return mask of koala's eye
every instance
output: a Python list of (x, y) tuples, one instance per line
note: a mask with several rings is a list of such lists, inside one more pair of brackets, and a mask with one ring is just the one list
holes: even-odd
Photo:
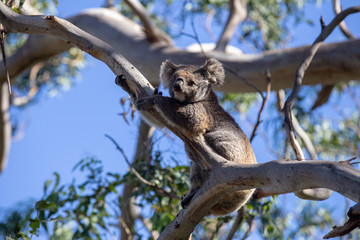
[(193, 86), (195, 84), (194, 81), (190, 80), (187, 84), (189, 86)]

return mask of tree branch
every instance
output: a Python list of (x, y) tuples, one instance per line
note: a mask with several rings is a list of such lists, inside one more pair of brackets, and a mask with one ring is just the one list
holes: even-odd
[(173, 45), (172, 39), (164, 32), (153, 24), (153, 22), (148, 14), (146, 9), (145, 8), (139, 1), (135, 0), (124, 0), (125, 2), (139, 18), (144, 27), (145, 32), (147, 37), (150, 42), (164, 42), (168, 45)]
[[(346, 25), (345, 21), (341, 21), (338, 25), (339, 25), (339, 27), (342, 32), (346, 37), (346, 38), (351, 39), (356, 39), (356, 38), (349, 30)], [(342, 10), (340, 0), (333, 0), (333, 6), (334, 12), (335, 14), (339, 14)]]
[(220, 168), (215, 168), (211, 173), (208, 180), (196, 194), (187, 208), (180, 211), (176, 218), (173, 221), (161, 234), (159, 239), (173, 240), (178, 239), (185, 239), (193, 230), (197, 224), (223, 196), (235, 191), (253, 188), (263, 188), (272, 189), (278, 192), (292, 192), (312, 188), (326, 188), (331, 189), (351, 199), (356, 202), (360, 202), (360, 191), (359, 187), (360, 181), (360, 172), (348, 165), (335, 162), (313, 160), (315, 161), (295, 161), (279, 160), (261, 164), (247, 165), (237, 165), (229, 163)]
[(314, 56), (322, 43), (338, 24), (347, 16), (351, 14), (356, 13), (360, 11), (360, 6), (352, 7), (347, 9), (335, 16), (335, 17), (328, 26), (322, 26), (322, 31), (308, 51), (305, 58), (301, 63), (298, 68), (296, 73), (294, 85), (292, 91), (290, 95), (287, 99), (284, 106), (285, 124), (288, 137), (294, 151), (298, 160), (303, 160), (304, 156), (300, 147), (296, 139), (293, 127), (291, 112), (291, 110), (295, 102), (301, 87), (304, 75)]
[[(138, 24), (111, 10), (104, 8), (87, 10), (80, 14), (68, 19), (79, 27), (113, 46), (118, 50), (155, 85), (159, 85), (158, 70), (163, 60), (170, 59), (187, 64), (201, 64), (206, 60), (201, 54), (185, 51), (169, 46), (155, 46), (149, 43), (142, 29)], [(230, 55), (218, 53), (208, 53), (223, 63), (233, 69), (262, 91), (266, 91), (266, 83), (262, 73), (266, 69), (270, 69), (272, 76), (272, 90), (291, 88), (293, 83), (289, 79), (293, 77), (299, 62), (304, 57), (303, 53), (308, 47), (295, 48), (269, 51), (259, 54), (246, 54)], [(324, 44), (318, 51), (311, 66), (303, 80), (303, 84), (330, 84), (342, 81), (346, 81), (359, 79), (360, 73), (360, 40), (355, 40), (338, 43)], [(38, 62), (43, 61), (72, 47), (66, 40), (62, 41), (54, 37), (42, 35), (32, 35), (24, 47), (19, 49), (15, 55), (8, 58), (8, 66), (10, 75), (12, 79), (27, 68)], [(223, 92), (255, 92), (253, 88), (240, 81), (236, 75), (228, 71), (226, 83), (219, 89)], [(12, 20), (2, 14), (0, 20), (3, 24)], [(0, 73), (5, 70), (0, 62)]]
[(226, 47), (231, 39), (232, 38), (237, 26), (247, 17), (247, 0), (230, 0), (229, 3), (229, 16), (226, 23), (225, 27), (222, 32), (221, 36), (216, 45), (215, 50), (225, 52)]

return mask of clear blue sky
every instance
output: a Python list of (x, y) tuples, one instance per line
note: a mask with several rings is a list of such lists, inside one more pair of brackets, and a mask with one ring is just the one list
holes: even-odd
[[(88, 156), (95, 156), (103, 161), (105, 170), (124, 173), (127, 167), (121, 156), (104, 134), (108, 134), (115, 138), (124, 149), (128, 157), (132, 157), (136, 143), (138, 116), (131, 126), (126, 125), (118, 113), (122, 112), (119, 102), (121, 97), (126, 96), (125, 92), (114, 84), (115, 77), (106, 65), (88, 56), (88, 64), (81, 72), (81, 77), (69, 91), (60, 93), (56, 98), (42, 97), (39, 102), (30, 106), (18, 113), (18, 118), (23, 129), (24, 137), (12, 142), (7, 168), (0, 176), (0, 214), (3, 207), (15, 206), (17, 202), (31, 198), (39, 199), (42, 194), (43, 182), (52, 177), (52, 173), (56, 171), (60, 174), (62, 183), (70, 182), (75, 175), (70, 171), (81, 158)], [(65, 17), (78, 13), (82, 9), (104, 5), (104, 0), (80, 1), (65, 1), (59, 0), (58, 12), (60, 17)], [(312, 43), (319, 33), (316, 29), (306, 25), (301, 25), (293, 32), (296, 37), (289, 45), (294, 46)], [(324, 16), (326, 24), (332, 19), (333, 13), (331, 6), (331, 1), (325, 1), (325, 5), (321, 8), (308, 10), (307, 14), (317, 25), (320, 15)], [(273, 159), (268, 155), (264, 155), (262, 144), (255, 141), (253, 146), (257, 157), (260, 161), (268, 161)], [(335, 31), (327, 42), (345, 40), (339, 31)], [(194, 39), (182, 38), (176, 42), (181, 46), (193, 43)], [(349, 27), (359, 37), (359, 28), (354, 21), (349, 21)], [(177, 141), (178, 149), (182, 148), (182, 144)], [(353, 1), (343, 1), (345, 5)], [(248, 133), (251, 129), (243, 129)], [(356, 18), (352, 16), (348, 19)]]

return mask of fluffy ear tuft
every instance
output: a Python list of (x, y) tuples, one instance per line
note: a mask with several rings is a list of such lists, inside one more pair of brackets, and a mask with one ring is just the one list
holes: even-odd
[(167, 60), (163, 62), (160, 68), (160, 80), (163, 85), (164, 88), (168, 88), (170, 83), (171, 78), (175, 71), (178, 66), (173, 63), (172, 61), (168, 60)]
[(219, 61), (214, 58), (209, 58), (202, 67), (206, 74), (207, 79), (212, 83), (221, 85), (224, 83), (225, 75), (224, 69), (222, 65)]

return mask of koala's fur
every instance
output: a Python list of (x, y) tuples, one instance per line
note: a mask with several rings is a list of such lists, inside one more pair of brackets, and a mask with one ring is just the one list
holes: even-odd
[[(215, 59), (208, 59), (202, 67), (190, 65), (176, 65), (168, 60), (162, 63), (160, 71), (160, 79), (164, 86), (169, 88), (170, 97), (164, 97), (160, 95), (155, 95), (151, 97), (139, 99), (135, 104), (139, 111), (146, 110), (152, 107), (156, 109), (169, 125), (178, 129), (190, 139), (196, 139), (196, 136), (203, 135), (206, 142), (215, 152), (229, 161), (233, 161), (238, 163), (251, 164), (256, 163), (255, 155), (248, 139), (232, 117), (219, 105), (217, 97), (212, 88), (212, 84), (223, 84), (225, 76), (223, 67), (221, 63)], [(211, 214), (218, 215), (225, 215), (237, 210), (247, 201), (253, 192), (253, 190), (248, 190), (244, 191), (239, 191), (226, 196), (215, 205), (211, 210)], [(208, 172), (202, 170), (195, 160), (195, 156), (189, 147), (185, 145), (185, 149), (189, 158), (194, 161), (191, 167), (190, 179), (191, 187), (190, 191), (181, 202), (184, 207), (188, 205), (196, 192), (204, 183), (208, 177)]]

